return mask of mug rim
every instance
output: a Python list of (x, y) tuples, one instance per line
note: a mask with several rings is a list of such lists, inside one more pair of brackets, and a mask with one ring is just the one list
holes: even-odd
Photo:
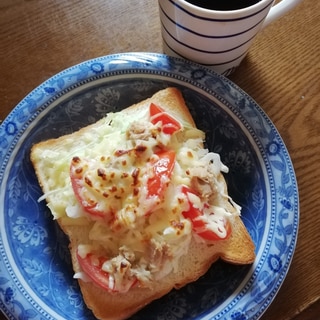
[(242, 8), (238, 9), (228, 10), (222, 10), (210, 9), (198, 6), (189, 2), (188, 0), (168, 0), (175, 3), (180, 4), (191, 10), (195, 12), (206, 14), (217, 14), (225, 16), (231, 15), (238, 14), (248, 13), (252, 11), (256, 11), (256, 9), (260, 9), (264, 4), (268, 4), (266, 6), (272, 5), (275, 0), (259, 0), (255, 3), (247, 7)]

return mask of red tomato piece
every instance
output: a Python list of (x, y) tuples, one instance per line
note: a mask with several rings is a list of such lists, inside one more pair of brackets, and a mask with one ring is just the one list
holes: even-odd
[(98, 258), (99, 264), (93, 263), (93, 260), (95, 260), (95, 257), (93, 257), (93, 254), (89, 254), (84, 258), (83, 258), (77, 253), (77, 258), (80, 265), (82, 269), (91, 280), (96, 284), (105, 290), (115, 292), (115, 283), (112, 281), (110, 281), (110, 275), (106, 272), (101, 269), (101, 268), (103, 264), (106, 259)]
[(156, 124), (157, 122), (161, 122), (162, 124), (162, 130), (164, 133), (172, 135), (175, 132), (181, 129), (181, 125), (179, 121), (166, 112), (161, 108), (153, 103), (151, 103), (150, 106), (149, 110), (152, 124)]
[(152, 163), (153, 177), (149, 178), (148, 183), (148, 197), (155, 195), (161, 197), (165, 189), (166, 185), (166, 180), (170, 178), (172, 172), (175, 164), (175, 153), (172, 149), (168, 151), (164, 151), (157, 153), (158, 159)]
[(87, 254), (85, 258), (81, 257), (77, 251), (77, 258), (80, 265), (82, 269), (91, 280), (97, 285), (101, 287), (101, 288), (110, 292), (125, 292), (127, 291), (138, 283), (138, 279), (134, 278), (130, 280), (127, 279), (123, 281), (128, 281), (127, 286), (123, 286), (124, 290), (120, 290), (115, 287), (117, 287), (115, 282), (110, 275), (110, 274), (102, 270), (102, 265), (108, 259), (101, 257), (96, 257), (91, 253)]
[(200, 217), (204, 215), (203, 214), (202, 210), (194, 206), (194, 205), (190, 200), (187, 193), (196, 194), (194, 191), (189, 188), (185, 186), (182, 187), (182, 192), (186, 195), (188, 199), (189, 207), (188, 211), (186, 211), (182, 212), (183, 216), (187, 219), (191, 220), (194, 232), (195, 232), (204, 239), (212, 241), (215, 241), (225, 239), (230, 235), (231, 231), (231, 227), (229, 222), (226, 218), (224, 224), (225, 229), (226, 227), (226, 235), (223, 239), (212, 230), (207, 227), (207, 223)]
[(70, 174), (71, 184), (75, 195), (77, 199), (85, 211), (93, 216), (102, 218), (106, 215), (102, 211), (98, 209), (98, 205), (97, 201), (90, 197), (86, 188), (84, 185), (83, 177), (81, 168), (84, 164), (83, 161), (78, 158), (74, 158), (71, 162), (70, 169)]
[(198, 235), (202, 237), (203, 239), (210, 240), (220, 240), (227, 239), (231, 233), (231, 226), (228, 220), (225, 220), (224, 226), (226, 229), (226, 236), (223, 238), (219, 237), (216, 233), (211, 230), (208, 229), (204, 231), (200, 232), (198, 232)]

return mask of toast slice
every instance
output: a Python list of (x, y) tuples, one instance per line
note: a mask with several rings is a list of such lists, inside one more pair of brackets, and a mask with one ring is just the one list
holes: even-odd
[[(233, 264), (250, 264), (255, 260), (254, 245), (240, 217), (239, 207), (228, 196), (226, 183), (222, 173), (226, 168), (216, 155), (209, 162), (217, 162), (217, 169), (205, 178), (203, 170), (194, 169), (189, 172), (189, 163), (186, 159), (191, 153), (190, 149), (195, 149), (194, 154), (208, 154), (203, 149), (204, 133), (198, 130), (179, 90), (175, 88), (168, 88), (158, 92), (150, 98), (129, 107), (116, 114), (110, 114), (97, 122), (69, 135), (41, 142), (33, 146), (31, 152), (31, 160), (48, 206), (62, 229), (69, 237), (73, 268), (85, 302), (98, 319), (125, 319), (156, 299), (166, 294), (174, 288), (180, 288), (204, 275), (214, 261), (220, 258)], [(186, 184), (199, 190), (195, 193), (183, 193), (170, 186), (170, 182), (164, 184), (167, 194), (161, 198), (160, 203), (180, 201), (185, 208), (180, 210), (180, 222), (173, 224), (172, 212), (167, 215), (161, 204), (158, 209), (158, 202), (149, 202), (149, 195), (139, 200), (148, 212), (132, 218), (114, 216), (99, 216), (102, 210), (90, 209), (87, 202), (81, 201), (87, 195), (82, 187), (77, 192), (77, 181), (70, 181), (70, 165), (74, 159), (90, 159), (117, 153), (121, 157), (129, 147), (119, 147), (124, 140), (130, 135), (130, 150), (134, 150), (134, 161), (137, 161), (138, 146), (148, 144), (150, 140), (156, 140), (156, 145), (152, 145), (151, 149), (178, 149), (171, 180), (178, 184)], [(202, 232), (195, 231), (194, 216), (185, 216), (185, 212), (190, 212), (191, 200), (194, 196), (203, 199), (214, 206), (228, 222), (228, 229), (223, 221), (222, 230), (228, 233), (215, 240), (201, 236)], [(103, 269), (108, 281), (107, 288), (97, 284), (96, 278), (92, 279), (81, 259), (88, 257), (88, 253), (91, 249), (97, 251), (123, 259), (121, 265), (125, 270), (125, 275), (121, 280), (124, 286), (116, 287), (118, 276), (110, 277), (113, 270), (107, 262)], [(178, 121), (178, 128), (169, 127), (168, 132), (163, 135), (163, 118), (150, 127), (151, 137), (143, 135), (146, 116), (150, 117), (149, 112), (150, 104), (160, 105), (162, 110)], [(171, 225), (154, 231), (153, 224), (160, 226), (164, 215)], [(180, 145), (186, 144), (187, 153), (181, 155)], [(150, 184), (143, 175), (140, 180)], [(207, 193), (204, 197), (199, 197), (200, 192)], [(123, 186), (124, 190), (132, 188), (128, 185)], [(156, 194), (150, 198), (160, 200)], [(91, 164), (85, 160), (83, 166)], [(94, 196), (94, 200), (99, 198), (100, 194)], [(136, 162), (130, 168), (134, 170)], [(153, 205), (157, 208), (153, 214)], [(163, 240), (168, 236), (170, 241)], [(91, 266), (91, 271), (97, 271)], [(127, 280), (134, 278), (133, 282)], [(140, 185), (141, 190), (145, 187)], [(161, 187), (157, 189), (163, 191)]]

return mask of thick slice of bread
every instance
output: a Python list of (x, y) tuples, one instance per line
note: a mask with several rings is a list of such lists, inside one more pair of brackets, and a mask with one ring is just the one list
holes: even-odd
[[(124, 293), (114, 292), (110, 293), (97, 286), (92, 282), (85, 282), (79, 278), (79, 282), (84, 299), (88, 307), (93, 310), (96, 317), (100, 319), (125, 319), (152, 301), (164, 295), (174, 288), (180, 288), (188, 283), (196, 280), (206, 272), (214, 261), (220, 258), (228, 262), (238, 264), (248, 264), (253, 262), (255, 257), (254, 250), (254, 245), (239, 215), (235, 215), (230, 218), (232, 233), (227, 239), (209, 243), (192, 238), (187, 254), (180, 256), (178, 272), (172, 272), (163, 278), (155, 282), (149, 287), (134, 286), (129, 291)], [(68, 177), (65, 173), (66, 168), (59, 163), (54, 163), (57, 159), (67, 157), (70, 161), (79, 149), (90, 147), (106, 125), (106, 120), (102, 119), (96, 123), (88, 126), (70, 135), (42, 142), (32, 146), (31, 159), (47, 202), (54, 216), (65, 233), (69, 236), (73, 267), (76, 274), (81, 271), (76, 252), (78, 244), (88, 241), (88, 231), (91, 226), (87, 223), (75, 223), (64, 215), (65, 207), (60, 200), (59, 195), (55, 190), (60, 188), (62, 191), (68, 183)], [(135, 117), (149, 108), (151, 102), (156, 103), (176, 117), (182, 123), (194, 127), (195, 125), (181, 94), (176, 88), (168, 88), (157, 93), (150, 98), (121, 111), (124, 114), (129, 114)], [(221, 197), (218, 204), (233, 213), (235, 209), (227, 197)], [(224, 185), (224, 193), (227, 194), (227, 187), (223, 176), (220, 172), (217, 180)]]

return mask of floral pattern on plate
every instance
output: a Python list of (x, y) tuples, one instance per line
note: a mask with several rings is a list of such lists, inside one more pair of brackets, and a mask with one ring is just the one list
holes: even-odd
[(234, 266), (218, 260), (202, 278), (178, 291), (174, 290), (137, 313), (132, 319), (174, 319), (258, 319), (269, 305), (280, 287), (288, 270), (295, 248), (299, 219), (299, 208), (298, 193), (294, 171), (286, 148), (277, 130), (261, 108), (244, 92), (229, 80), (193, 63), (159, 54), (143, 53), (128, 53), (97, 58), (72, 67), (49, 79), (29, 94), (12, 112), (0, 127), (0, 307), (10, 319), (94, 319), (91, 311), (86, 308), (77, 283), (74, 279), (68, 247), (68, 240), (51, 216), (44, 202), (38, 202), (41, 192), (29, 158), (30, 147), (36, 142), (72, 132), (103, 117), (107, 112), (120, 110), (151, 95), (160, 89), (170, 86), (177, 86), (182, 92), (198, 127), (206, 132), (206, 145), (210, 150), (220, 153), (222, 160), (231, 169), (226, 177), (230, 194), (242, 207), (242, 217), (256, 245), (257, 260), (252, 266)]

